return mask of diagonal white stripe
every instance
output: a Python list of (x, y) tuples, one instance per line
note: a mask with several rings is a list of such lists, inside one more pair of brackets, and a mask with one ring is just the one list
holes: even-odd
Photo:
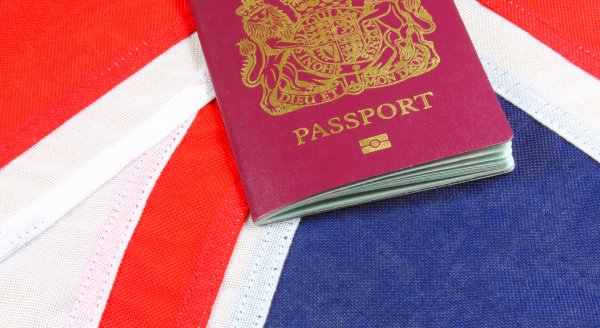
[(300, 219), (291, 220), (258, 227), (249, 219), (243, 227), (229, 263), (209, 320), (208, 327), (262, 327), (266, 320), (281, 271), (295, 232)]
[(145, 150), (156, 144), (199, 109), (215, 97), (196, 35), (192, 35), (173, 47), (99, 99), (16, 159), (0, 171), (0, 261), (44, 231), (71, 209), (111, 178)]
[(187, 120), (176, 130), (156, 146), (149, 150), (125, 169), (119, 178), (126, 182), (102, 227), (93, 252), (88, 260), (84, 273), (77, 285), (78, 289), (77, 297), (73, 302), (66, 327), (97, 327), (99, 324), (122, 259), (126, 249), (144, 209), (148, 198), (160, 174), (178, 145), (179, 145), (194, 119), (195, 114)]
[(0, 327), (56, 327), (60, 326), (97, 327), (126, 247), (156, 180), (172, 153), (183, 137), (193, 117), (187, 122), (133, 162), (83, 202), (70, 211), (54, 225), (15, 253), (0, 265)]
[(473, 0), (455, 0), (467, 28), (492, 84), (497, 93), (570, 142), (575, 146), (600, 162), (600, 96), (600, 80), (584, 71), (520, 28)]

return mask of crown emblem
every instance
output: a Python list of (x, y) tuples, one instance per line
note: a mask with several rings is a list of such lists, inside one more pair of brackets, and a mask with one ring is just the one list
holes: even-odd
[(281, 0), (281, 3), (291, 8), (295, 12), (296, 16), (300, 16), (304, 14), (325, 8), (329, 7), (329, 8), (337, 6), (352, 6), (352, 0)]
[(256, 13), (260, 9), (265, 7), (265, 4), (263, 0), (243, 0), (242, 2), (242, 6), (238, 7), (237, 11), (236, 9), (236, 14), (243, 17), (247, 17), (251, 16)]
[(342, 97), (361, 94), (366, 90), (391, 86), (426, 73), (436, 68), (441, 60), (435, 49), (433, 42), (426, 39), (427, 35), (435, 31), (436, 27), (432, 17), (421, 4), (421, 0), (365, 0), (361, 1), (345, 0), (237, 0), (241, 2), (235, 13), (242, 17), (243, 28), (247, 36), (237, 44), (243, 59), (241, 70), (242, 83), (249, 88), (259, 88), (262, 93), (260, 105), (269, 115), (282, 115), (306, 107), (332, 102)]

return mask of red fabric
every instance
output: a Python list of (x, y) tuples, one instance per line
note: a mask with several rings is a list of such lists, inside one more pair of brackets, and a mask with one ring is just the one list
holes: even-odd
[(482, 3), (530, 33), (574, 63), (600, 79), (600, 0), (560, 1), (522, 0), (478, 0)]
[(213, 304), (238, 235), (248, 211), (231, 151), (216, 103), (212, 103), (201, 110), (198, 116), (159, 178), (126, 251), (110, 295), (101, 323), (101, 327), (196, 327), (206, 325)]
[(194, 26), (186, 0), (161, 0), (149, 2), (144, 0), (106, 0), (84, 1), (62, 0), (12, 0), (3, 2), (0, 6), (0, 95), (0, 168), (6, 164), (119, 83), (173, 45), (193, 32)]

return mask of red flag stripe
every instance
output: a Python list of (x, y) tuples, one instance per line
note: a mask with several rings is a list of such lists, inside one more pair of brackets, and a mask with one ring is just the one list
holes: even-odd
[(575, 64), (600, 79), (600, 0), (564, 1), (503, 0), (478, 0), (483, 4), (500, 14), (555, 50)]
[(80, 111), (163, 52), (193, 32), (194, 26), (186, 0), (164, 0), (149, 2), (141, 0), (102, 0), (94, 1), (19, 0), (0, 5), (0, 45), (0, 108), (0, 167), (5, 165)]
[(237, 171), (216, 102), (203, 108), (159, 178), (126, 251), (110, 295), (101, 323), (102, 327), (192, 327), (203, 326), (207, 323), (212, 305), (217, 294), (238, 235), (248, 212)]

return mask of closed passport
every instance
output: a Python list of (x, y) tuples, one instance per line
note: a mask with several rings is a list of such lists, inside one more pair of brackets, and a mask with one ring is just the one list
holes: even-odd
[(225, 1), (191, 0), (199, 36), (253, 217), (255, 221), (281, 208), (326, 191), (370, 178), (509, 141), (512, 133), (452, 0), (229, 0)]

